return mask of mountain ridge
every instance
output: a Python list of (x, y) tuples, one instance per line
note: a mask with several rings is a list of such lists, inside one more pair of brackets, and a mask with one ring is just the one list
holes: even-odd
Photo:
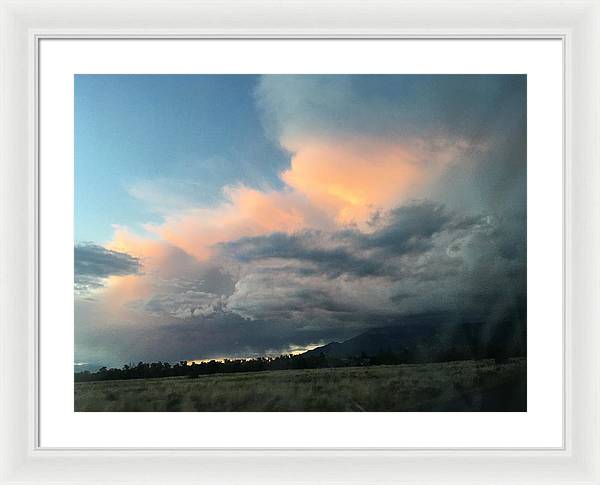
[(362, 356), (375, 356), (385, 354), (393, 354), (397, 357), (404, 357), (405, 362), (427, 362), (489, 358), (501, 359), (526, 355), (524, 326), (517, 322), (504, 321), (493, 326), (482, 322), (451, 324), (416, 321), (397, 325), (373, 328), (342, 342), (334, 341), (301, 354), (304, 358), (316, 358), (322, 355), (329, 358), (346, 359)]

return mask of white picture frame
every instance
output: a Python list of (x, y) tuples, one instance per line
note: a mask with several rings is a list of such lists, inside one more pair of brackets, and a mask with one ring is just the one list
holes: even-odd
[[(600, 1), (569, 2), (537, 1), (458, 1), (445, 3), (383, 0), (372, 2), (242, 0), (207, 1), (163, 0), (147, 3), (135, 0), (118, 2), (110, 1), (9, 0), (0, 2), (0, 158), (1, 166), (0, 241), (0, 483), (413, 483), (600, 483), (600, 360), (595, 347), (600, 344), (600, 308), (597, 302), (600, 288), (600, 171), (598, 167), (600, 148)], [(39, 40), (45, 38), (90, 38), (283, 38), (538, 38), (562, 39), (564, 50), (564, 172), (565, 421), (565, 445), (560, 449), (419, 449), (123, 449), (45, 449), (37, 446), (38, 303), (37, 68)]]

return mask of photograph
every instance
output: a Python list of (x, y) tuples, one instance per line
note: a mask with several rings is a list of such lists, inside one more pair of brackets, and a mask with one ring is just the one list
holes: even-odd
[(527, 412), (527, 74), (219, 74), (74, 74), (74, 412)]

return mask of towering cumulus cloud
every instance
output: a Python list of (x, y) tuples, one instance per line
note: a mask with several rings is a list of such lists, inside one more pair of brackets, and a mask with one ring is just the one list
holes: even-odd
[[(247, 95), (261, 128), (260, 142), (273, 147), (285, 162), (257, 161), (251, 175), (218, 176), (219, 197), (190, 196), (190, 176), (181, 180), (176, 172), (165, 186), (183, 189), (177, 194), (142, 192), (139, 187), (157, 187), (156, 182), (136, 180), (127, 193), (150, 214), (136, 229), (118, 226), (112, 239), (103, 245), (76, 245), (77, 331), (79, 359), (146, 360), (258, 355), (349, 337), (373, 327), (399, 325), (407, 318), (439, 319), (449, 323), (482, 322), (491, 333), (526, 325), (526, 77), (509, 75), (421, 76), (404, 75), (268, 76), (249, 78)], [(247, 129), (232, 121), (221, 142), (225, 150), (229, 138), (244, 137)], [(250, 153), (259, 141), (253, 138), (242, 155)], [(216, 130), (204, 121), (199, 121), (198, 130)], [(203, 170), (193, 174), (202, 188)], [(262, 166), (264, 182), (256, 180)]]

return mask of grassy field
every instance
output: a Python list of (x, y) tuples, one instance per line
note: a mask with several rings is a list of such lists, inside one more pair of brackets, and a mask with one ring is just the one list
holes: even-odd
[(300, 370), (269, 371), (254, 373), (218, 374), (193, 378), (172, 378), (87, 382), (75, 384), (75, 411), (335, 411), (526, 411), (526, 359), (512, 359), (504, 363), (496, 363), (492, 360), (464, 361), (444, 363)]

